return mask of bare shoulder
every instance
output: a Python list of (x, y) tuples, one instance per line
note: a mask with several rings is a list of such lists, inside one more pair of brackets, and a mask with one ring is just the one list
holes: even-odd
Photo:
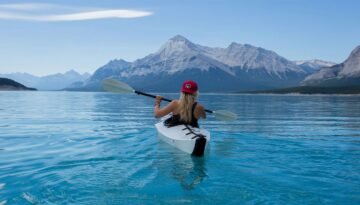
[(170, 103), (171, 106), (177, 107), (179, 103), (179, 101), (177, 100), (172, 100)]
[(176, 112), (177, 108), (178, 110), (179, 105), (179, 101), (177, 100), (173, 100), (166, 106), (168, 107), (168, 111), (171, 112)]
[(198, 103), (196, 106), (195, 111), (195, 115), (197, 119), (202, 118), (206, 118), (206, 115), (204, 106)]
[(177, 102), (175, 101), (171, 101), (170, 103), (165, 106), (161, 108), (156, 106), (155, 107), (154, 113), (155, 117), (162, 117), (170, 113), (175, 111), (176, 110), (178, 106), (177, 107)]

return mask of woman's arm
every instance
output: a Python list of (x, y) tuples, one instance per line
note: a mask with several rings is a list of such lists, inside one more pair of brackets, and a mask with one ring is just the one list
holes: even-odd
[(199, 119), (201, 118), (206, 119), (206, 114), (205, 109), (202, 105), (198, 104), (196, 107), (197, 109), (195, 111), (195, 116), (198, 120)]
[(174, 100), (169, 103), (169, 104), (162, 108), (160, 108), (160, 105), (162, 98), (161, 96), (157, 96), (155, 101), (154, 116), (158, 118), (162, 117), (174, 111), (176, 107), (176, 101)]

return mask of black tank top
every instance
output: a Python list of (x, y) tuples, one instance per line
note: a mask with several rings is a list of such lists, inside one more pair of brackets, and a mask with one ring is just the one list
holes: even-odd
[(198, 102), (195, 102), (192, 107), (192, 114), (191, 121), (190, 123), (186, 123), (180, 120), (180, 114), (172, 115), (172, 117), (171, 117), (164, 122), (166, 126), (170, 127), (182, 124), (186, 124), (191, 126), (194, 127), (199, 128), (198, 120), (195, 118), (194, 113), (197, 103)]

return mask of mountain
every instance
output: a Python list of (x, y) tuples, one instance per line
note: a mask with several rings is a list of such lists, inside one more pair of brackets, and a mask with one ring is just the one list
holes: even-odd
[(182, 36), (178, 35), (165, 42), (158, 51), (140, 59), (130, 62), (122, 60), (114, 60), (105, 65), (100, 68), (87, 80), (83, 86), (78, 88), (84, 90), (100, 90), (101, 80), (111, 77), (128, 83), (132, 86), (139, 89), (150, 91), (178, 91), (180, 85), (184, 80), (191, 79), (198, 81), (202, 91), (209, 92), (229, 92), (243, 90), (277, 88), (292, 86), (296, 85), (309, 74), (293, 62), (288, 60), (272, 51), (246, 44), (231, 43), (227, 48), (215, 48), (199, 45), (192, 42)]
[(351, 53), (349, 57), (342, 63), (329, 67), (323, 68), (317, 72), (305, 78), (301, 83), (302, 85), (313, 86), (330, 86), (334, 87), (337, 86), (355, 86), (360, 85), (360, 46), (357, 46)]
[(295, 61), (293, 62), (307, 72), (311, 74), (316, 72), (322, 68), (326, 67), (330, 67), (336, 65), (336, 63), (330, 62), (329, 61), (325, 61), (317, 59), (312, 59), (314, 60), (305, 60)]
[(99, 90), (100, 86), (102, 80), (109, 77), (116, 77), (121, 75), (121, 72), (123, 72), (130, 68), (131, 64), (131, 63), (121, 59), (119, 60), (113, 60), (96, 70), (94, 74), (83, 83), (82, 84), (78, 83), (79, 86), (75, 85), (77, 84), (72, 84), (71, 86), (66, 89), (70, 90)]
[(5, 90), (9, 91), (20, 90), (35, 90), (37, 89), (31, 88), (29, 88), (13, 80), (6, 78), (0, 78), (0, 91), (4, 91)]
[(11, 78), (25, 85), (30, 87), (34, 87), (40, 90), (59, 90), (69, 86), (73, 83), (76, 82), (83, 81), (90, 77), (90, 74), (86, 73), (82, 75), (73, 70), (70, 70), (65, 73), (59, 73), (51, 75), (49, 75), (41, 77), (36, 76), (26, 73), (20, 73), (0, 74), (1, 77)]
[(39, 79), (39, 77), (26, 73), (25, 73), (15, 72), (17, 73), (1, 74), (0, 73), (0, 77), (2, 77), (12, 79), (26, 86), (31, 87), (35, 87), (36, 84)]
[(75, 82), (82, 81), (86, 80), (89, 76), (88, 72), (82, 75), (73, 70), (70, 70), (63, 74), (61, 73), (46, 76), (39, 78), (41, 79), (37, 82), (36, 87), (42, 90), (59, 90), (67, 87), (70, 85)]

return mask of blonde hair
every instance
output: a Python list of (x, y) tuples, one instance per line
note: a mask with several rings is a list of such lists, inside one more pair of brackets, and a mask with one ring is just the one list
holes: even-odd
[(180, 116), (180, 120), (186, 123), (191, 123), (192, 115), (192, 107), (197, 98), (198, 94), (198, 92), (197, 92), (194, 94), (190, 94), (181, 92), (179, 103), (180, 103), (180, 107), (179, 112)]

